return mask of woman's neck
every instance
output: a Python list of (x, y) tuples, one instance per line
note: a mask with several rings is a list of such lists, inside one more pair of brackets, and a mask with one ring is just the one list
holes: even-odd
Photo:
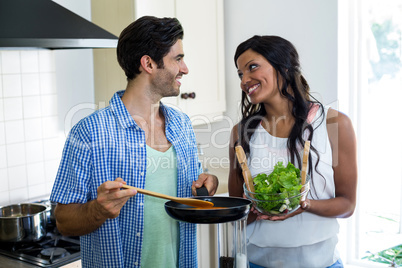
[(275, 105), (265, 104), (264, 105), (266, 112), (266, 114), (262, 120), (261, 125), (262, 123), (263, 128), (273, 136), (278, 137), (285, 138), (289, 137), (291, 131), (294, 125), (295, 120), (291, 112), (291, 108), (288, 102), (277, 102)]

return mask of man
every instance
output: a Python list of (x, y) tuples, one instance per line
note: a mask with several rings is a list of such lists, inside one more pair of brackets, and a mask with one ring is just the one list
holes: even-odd
[(163, 205), (166, 200), (141, 195), (132, 189), (120, 189), (124, 184), (181, 197), (189, 197), (195, 194), (195, 188), (204, 185), (211, 195), (215, 194), (218, 184), (216, 176), (201, 173), (194, 133), (188, 116), (178, 111), (163, 105), (160, 101), (161, 97), (178, 96), (181, 77), (189, 72), (183, 60), (184, 55), (182, 46), (183, 30), (177, 19), (165, 18), (161, 19), (147, 16), (139, 19), (128, 26), (120, 35), (117, 50), (117, 58), (127, 77), (128, 83), (125, 91), (117, 92), (110, 101), (110, 106), (98, 111), (79, 122), (71, 131), (65, 145), (59, 169), (50, 199), (58, 204), (55, 212), (58, 230), (63, 234), (81, 236), (82, 267), (197, 267), (196, 228), (195, 224), (179, 223), (170, 218), (165, 212)]

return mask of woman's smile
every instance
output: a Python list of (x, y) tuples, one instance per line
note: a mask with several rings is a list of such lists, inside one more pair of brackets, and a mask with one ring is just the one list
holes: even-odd
[(258, 84), (260, 83), (256, 84), (250, 87), (247, 87), (247, 94), (250, 95), (258, 88), (259, 88), (260, 84)]

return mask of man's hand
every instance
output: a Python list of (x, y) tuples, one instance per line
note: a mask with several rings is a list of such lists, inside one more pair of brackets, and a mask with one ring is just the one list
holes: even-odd
[(209, 194), (209, 196), (213, 196), (216, 192), (219, 184), (218, 178), (214, 175), (205, 173), (201, 173), (203, 174), (200, 174), (196, 182), (195, 180), (192, 185), (192, 192), (195, 197), (196, 195), (196, 188), (200, 188), (204, 185), (207, 189)]
[(126, 182), (122, 178), (118, 178), (114, 181), (107, 181), (100, 185), (97, 190), (98, 196), (96, 200), (96, 207), (99, 214), (106, 218), (116, 218), (120, 214), (120, 210), (129, 199), (137, 194), (137, 191), (134, 189), (127, 189), (121, 190), (121, 188)]
[(118, 178), (114, 181), (108, 181), (99, 186), (97, 190), (98, 194), (98, 198), (83, 204), (79, 203), (63, 204), (58, 203), (55, 210), (56, 223), (59, 231), (64, 235), (69, 236), (78, 236), (85, 235), (94, 231), (102, 225), (108, 218), (116, 218), (120, 213), (121, 209), (128, 199), (137, 194), (137, 191), (133, 189), (120, 190), (121, 186), (126, 183), (120, 178)]

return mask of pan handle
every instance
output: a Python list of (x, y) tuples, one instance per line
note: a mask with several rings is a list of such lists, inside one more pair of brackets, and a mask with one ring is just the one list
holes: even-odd
[(196, 188), (196, 192), (197, 196), (209, 196), (209, 194), (207, 188), (204, 186), (203, 186), (199, 188)]

